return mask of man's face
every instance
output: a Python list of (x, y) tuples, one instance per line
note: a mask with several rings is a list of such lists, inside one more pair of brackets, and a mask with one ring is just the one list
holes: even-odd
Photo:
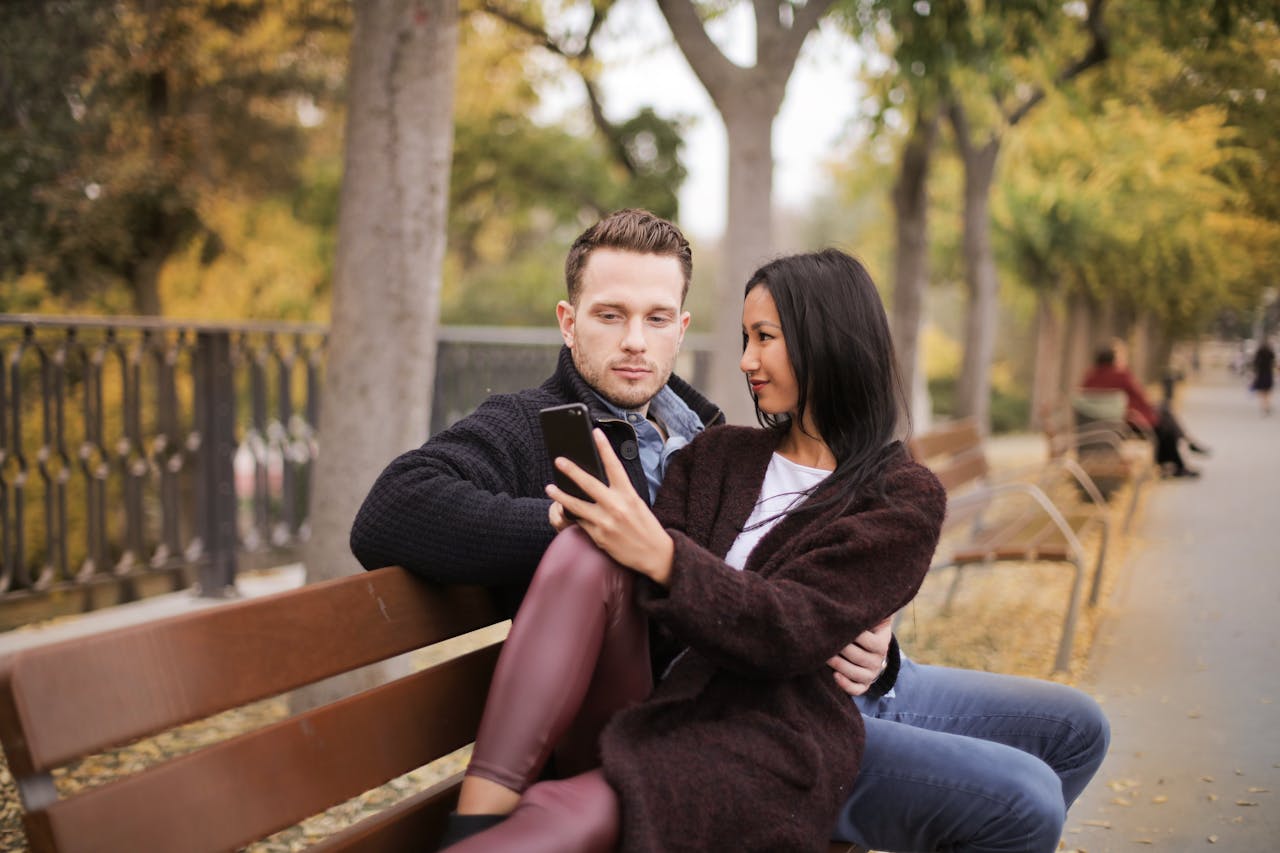
[(582, 274), (582, 285), (576, 306), (561, 300), (556, 311), (564, 343), (570, 348), (576, 368), (597, 393), (619, 407), (643, 411), (669, 378), (690, 317), (680, 309), (684, 278), (678, 258), (610, 249), (596, 249), (589, 255)]

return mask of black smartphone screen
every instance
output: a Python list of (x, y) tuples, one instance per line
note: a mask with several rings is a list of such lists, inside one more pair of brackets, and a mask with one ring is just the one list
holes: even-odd
[[(560, 457), (568, 458), (580, 467), (600, 480), (607, 483), (602, 464), (593, 441), (591, 421), (586, 406), (579, 403), (541, 409), (539, 414), (545, 447), (550, 460)], [(565, 492), (585, 500), (591, 500), (568, 476), (553, 468), (554, 483)]]

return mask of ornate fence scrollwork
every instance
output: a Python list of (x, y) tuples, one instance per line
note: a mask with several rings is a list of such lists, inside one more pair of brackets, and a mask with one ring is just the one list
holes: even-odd
[(203, 595), (220, 595), (233, 583), (238, 564), (278, 564), (296, 559), (295, 548), (306, 537), (305, 511), (310, 471), (317, 449), (313, 427), (325, 335), (324, 327), (280, 324), (217, 325), (131, 318), (93, 319), (0, 315), (0, 600), (8, 601), (115, 586), (116, 595), (85, 597), (85, 607), (135, 598), (143, 581), (177, 590), (197, 582)]

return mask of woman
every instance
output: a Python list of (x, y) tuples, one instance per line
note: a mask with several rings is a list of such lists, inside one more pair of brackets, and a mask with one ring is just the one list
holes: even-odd
[[(725, 427), (709, 430), (673, 457), (653, 512), (636, 493), (603, 435), (595, 437), (611, 485), (601, 484), (562, 458), (555, 463), (595, 500), (583, 502), (550, 485), (551, 523), (562, 531), (541, 562), (500, 659), (454, 822), (453, 839), (491, 825), (451, 849), (458, 851), (712, 850), (731, 844), (744, 850), (818, 850), (824, 843), (862, 755), (862, 721), (824, 663), (851, 637), (882, 621), (912, 599), (928, 568), (945, 509), (945, 494), (933, 474), (912, 462), (896, 436), (899, 410), (893, 351), (883, 307), (866, 269), (842, 252), (830, 251), (775, 260), (752, 275), (743, 307), (744, 352), (739, 365), (748, 379), (763, 429)], [(682, 649), (651, 691), (646, 616)], [(534, 784), (553, 751), (561, 780)]]

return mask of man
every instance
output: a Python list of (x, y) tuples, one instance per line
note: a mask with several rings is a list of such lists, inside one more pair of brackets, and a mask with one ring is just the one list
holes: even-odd
[[(491, 587), (509, 616), (513, 613), (539, 559), (553, 536), (543, 489), (553, 475), (542, 447), (537, 412), (545, 406), (581, 401), (607, 436), (640, 494), (654, 498), (668, 457), (701, 429), (724, 421), (718, 409), (671, 372), (690, 317), (682, 310), (691, 275), (691, 251), (676, 226), (643, 211), (627, 210), (610, 215), (577, 238), (566, 260), (567, 299), (556, 307), (563, 343), (555, 373), (538, 388), (490, 398), (468, 417), (392, 462), (371, 490), (352, 530), (352, 549), (367, 569), (396, 563), (435, 581), (476, 583)], [(1056, 849), (1066, 810), (1100, 765), (1110, 734), (1097, 704), (1079, 692), (1052, 683), (918, 665), (899, 653), (886, 624), (863, 634), (830, 661), (836, 680), (857, 701), (866, 721), (866, 750), (861, 771), (836, 827), (836, 836), (881, 850), (1031, 851)]]

